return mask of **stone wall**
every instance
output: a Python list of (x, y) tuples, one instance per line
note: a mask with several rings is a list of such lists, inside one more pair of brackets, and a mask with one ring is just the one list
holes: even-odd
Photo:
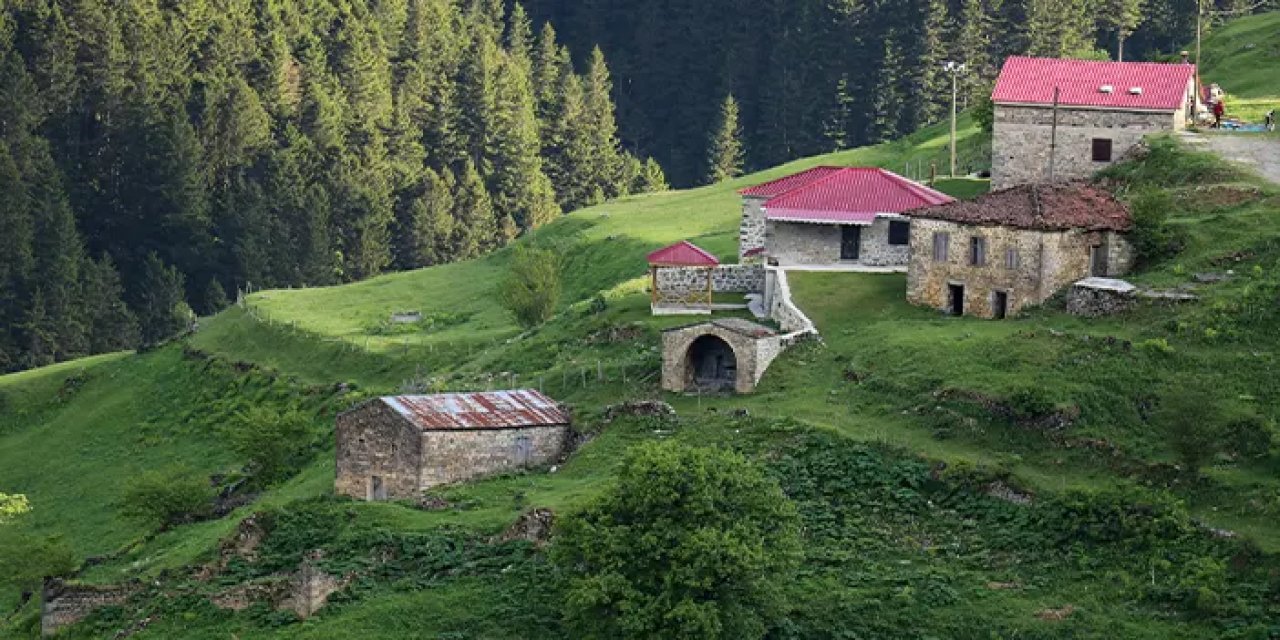
[[(908, 302), (946, 311), (952, 308), (950, 285), (964, 286), (964, 314), (987, 318), (994, 318), (996, 292), (1007, 294), (1007, 315), (1015, 315), (1025, 306), (1041, 303), (1065, 287), (1090, 275), (1090, 255), (1092, 246), (1106, 246), (1108, 255), (1117, 256), (1106, 275), (1119, 275), (1131, 265), (1132, 250), (1120, 236), (1111, 232), (1047, 232), (990, 226), (963, 225), (951, 222), (919, 218), (914, 221), (911, 238), (913, 250), (908, 273)], [(986, 245), (986, 263), (980, 266), (970, 265), (970, 244), (973, 237), (985, 238)], [(949, 233), (949, 250), (946, 261), (935, 262), (933, 258), (934, 233)], [(1016, 251), (1015, 267), (1008, 267), (1007, 253), (1010, 249)]]
[(876, 217), (871, 225), (861, 227), (859, 259), (855, 261), (841, 260), (842, 225), (781, 222), (772, 220), (767, 223), (767, 255), (784, 265), (860, 264), (867, 266), (904, 266), (909, 262), (910, 245), (889, 245), (889, 230), (891, 220), (906, 221), (906, 218)]
[(1133, 309), (1137, 302), (1137, 288), (1124, 281), (1099, 278), (1091, 278), (1074, 283), (1068, 291), (1066, 303), (1067, 313), (1084, 317), (1098, 317), (1117, 314)]
[(362, 500), (373, 499), (372, 478), (380, 478), (388, 499), (412, 498), (419, 494), (421, 482), (419, 465), (422, 458), (420, 430), (380, 400), (374, 400), (338, 416), (336, 428), (336, 466), (335, 493)]
[(763, 206), (766, 201), (765, 198), (747, 196), (743, 200), (743, 212), (740, 226), (739, 249), (739, 263), (762, 262), (760, 255), (750, 256), (745, 254), (765, 247), (766, 227)]
[[(1087, 178), (1120, 159), (1142, 141), (1143, 136), (1156, 132), (1178, 129), (1184, 127), (1185, 113), (1137, 112), (1059, 107), (1054, 178), (1058, 181)], [(996, 105), (992, 148), (992, 189), (997, 190), (1028, 183), (1047, 181), (1052, 133), (1053, 108), (1044, 106)], [(1092, 158), (1092, 141), (1096, 138), (1112, 140), (1111, 162), (1095, 162)]]
[(124, 604), (137, 590), (137, 585), (123, 585), (107, 586), (70, 584), (58, 579), (47, 579), (42, 590), (41, 633), (45, 637), (54, 635), (59, 629), (77, 623), (102, 607)]
[[(421, 433), (422, 469), (420, 489), (463, 481), (524, 468), (548, 465), (557, 461), (567, 445), (570, 433), (568, 425), (525, 428), (427, 431)], [(528, 459), (523, 461), (518, 458), (522, 440), (526, 439), (527, 443)]]
[(815, 326), (811, 320), (793, 301), (786, 272), (779, 268), (770, 267), (768, 271), (765, 300), (766, 307), (771, 319), (775, 321), (784, 332), (792, 333), (799, 332), (815, 332)]
[[(721, 265), (711, 271), (712, 287), (713, 292), (722, 293), (754, 293), (764, 291), (764, 266), (757, 265)], [(684, 295), (692, 291), (705, 292), (706, 288), (707, 269), (687, 267), (662, 267), (657, 269), (657, 284), (659, 291), (670, 294)]]
[[(757, 342), (776, 341), (777, 337), (772, 335), (754, 338), (712, 322), (668, 331), (663, 333), (663, 354), (662, 385), (665, 390), (676, 392), (685, 392), (692, 384), (692, 373), (689, 360), (689, 351), (695, 341), (705, 336), (715, 336), (728, 344), (733, 351), (736, 362), (736, 376), (734, 390), (738, 393), (752, 393), (764, 372), (764, 367), (759, 366), (760, 349)], [(769, 361), (777, 355), (773, 354)]]

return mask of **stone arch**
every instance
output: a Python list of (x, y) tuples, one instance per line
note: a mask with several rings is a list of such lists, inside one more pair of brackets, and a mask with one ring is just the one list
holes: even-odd
[(730, 389), (736, 389), (738, 374), (738, 358), (733, 346), (719, 336), (709, 333), (698, 337), (690, 343), (685, 356), (685, 387), (715, 392)]
[(663, 334), (663, 387), (669, 391), (680, 392), (699, 390), (730, 390), (742, 393), (751, 393), (760, 377), (757, 369), (762, 343), (777, 342), (773, 331), (765, 327), (742, 320), (729, 319), (669, 330)]

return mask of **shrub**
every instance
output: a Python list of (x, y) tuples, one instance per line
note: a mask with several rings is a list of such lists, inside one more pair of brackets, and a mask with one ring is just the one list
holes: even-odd
[(1220, 418), (1220, 405), (1214, 397), (1196, 387), (1176, 389), (1164, 395), (1153, 417), (1157, 425), (1164, 430), (1170, 446), (1181, 462), (1191, 470), (1196, 471), (1220, 450), (1223, 431), (1218, 422)]
[(62, 536), (39, 537), (24, 533), (6, 532), (0, 534), (0, 583), (24, 593), (30, 593), (39, 589), (45, 577), (68, 575), (76, 569), (77, 559), (72, 549)]
[(525, 247), (516, 247), (507, 277), (499, 286), (498, 295), (502, 304), (512, 315), (519, 324), (525, 327), (535, 327), (547, 321), (553, 316), (561, 294), (560, 267), (560, 257), (552, 251)]
[(121, 510), (125, 516), (138, 520), (149, 526), (163, 530), (176, 525), (199, 520), (208, 516), (212, 511), (214, 491), (207, 478), (187, 466), (174, 466), (166, 469), (145, 472), (135, 477), (126, 486)]
[(617, 479), (603, 494), (581, 512), (567, 516), (558, 525), (552, 556), (570, 581), (566, 602), (566, 619), (581, 638), (761, 638), (785, 608), (783, 590), (799, 556), (798, 512), (776, 483), (754, 465), (735, 453), (664, 443), (645, 443), (632, 449), (624, 459)]
[(0, 493), (0, 525), (10, 519), (28, 512), (30, 509), (29, 503), (25, 495), (19, 494), (10, 495), (4, 493)]
[(1227, 424), (1223, 431), (1222, 441), (1226, 449), (1234, 454), (1248, 458), (1254, 458), (1266, 456), (1272, 451), (1274, 436), (1272, 428), (1260, 418), (1256, 416), (1246, 416), (1234, 420)]
[(1141, 191), (1131, 198), (1131, 213), (1133, 220), (1133, 228), (1130, 234), (1130, 239), (1135, 248), (1137, 261), (1140, 265), (1151, 265), (1174, 256), (1186, 246), (1188, 236), (1184, 228), (1168, 224), (1168, 215), (1175, 207), (1174, 200), (1166, 189), (1149, 188)]
[(1036, 420), (1051, 414), (1055, 409), (1055, 405), (1049, 394), (1043, 387), (1035, 386), (1027, 386), (1016, 391), (1008, 398), (1007, 405), (1015, 418), (1019, 420)]
[(308, 419), (296, 410), (280, 412), (267, 407), (257, 406), (237, 413), (228, 430), (228, 436), (232, 449), (246, 460), (249, 472), (253, 475), (256, 484), (263, 486), (285, 479), (305, 464), (314, 442)]
[(974, 113), (974, 118), (981, 131), (985, 133), (992, 133), (994, 128), (994, 103), (989, 93), (983, 92), (975, 102)]

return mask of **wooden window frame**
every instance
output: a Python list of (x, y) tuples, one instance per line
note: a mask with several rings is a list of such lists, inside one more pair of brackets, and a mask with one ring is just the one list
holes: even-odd
[(948, 261), (949, 255), (949, 242), (950, 236), (949, 232), (936, 231), (933, 235), (933, 258), (935, 262), (944, 262)]
[(970, 247), (969, 258), (970, 266), (975, 266), (980, 267), (986, 265), (986, 241), (985, 237), (979, 236), (971, 236), (970, 241)]

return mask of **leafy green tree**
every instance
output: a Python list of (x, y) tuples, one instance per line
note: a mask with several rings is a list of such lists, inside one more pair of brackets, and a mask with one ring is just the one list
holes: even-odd
[(165, 530), (177, 525), (201, 520), (212, 513), (215, 492), (208, 479), (191, 468), (179, 464), (162, 469), (145, 471), (135, 476), (126, 484), (121, 504), (122, 514), (154, 529)]
[(308, 460), (316, 440), (307, 417), (295, 410), (281, 412), (265, 406), (256, 406), (237, 414), (228, 427), (227, 436), (233, 450), (248, 462), (248, 468), (256, 484), (264, 486), (284, 480), (302, 467)]
[(742, 143), (742, 131), (739, 121), (739, 105), (732, 95), (728, 95), (721, 106), (717, 125), (711, 138), (708, 153), (708, 170), (706, 180), (709, 185), (737, 177), (742, 175), (745, 162), (745, 155)]
[(570, 579), (565, 616), (579, 638), (762, 638), (787, 608), (783, 589), (798, 561), (800, 546), (798, 513), (776, 482), (755, 465), (735, 453), (665, 442), (636, 445), (625, 455), (615, 481), (591, 505), (559, 521), (551, 556)]
[(507, 275), (499, 286), (498, 295), (500, 302), (522, 327), (534, 327), (542, 324), (554, 316), (561, 293), (561, 261), (556, 253), (549, 250), (517, 246), (514, 251)]

